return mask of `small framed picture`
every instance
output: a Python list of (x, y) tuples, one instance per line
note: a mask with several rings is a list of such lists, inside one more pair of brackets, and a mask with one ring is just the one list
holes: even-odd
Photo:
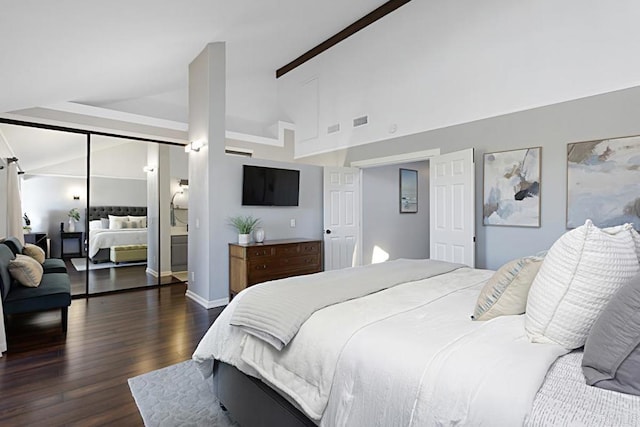
[(418, 209), (418, 173), (416, 170), (404, 169), (399, 169), (400, 197), (399, 203), (400, 207), (400, 213), (417, 213)]

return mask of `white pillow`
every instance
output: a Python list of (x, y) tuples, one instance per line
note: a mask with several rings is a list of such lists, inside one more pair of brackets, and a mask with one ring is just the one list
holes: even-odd
[(116, 229), (127, 228), (126, 224), (123, 225), (122, 223), (127, 223), (128, 221), (128, 216), (119, 216), (109, 215), (109, 229)]
[(525, 327), (531, 342), (555, 343), (569, 349), (573, 349), (583, 346), (593, 324), (614, 293), (629, 280), (637, 274), (640, 269), (629, 224), (602, 230), (587, 220), (586, 224), (566, 233), (557, 240), (549, 251), (531, 287), (528, 298), (525, 317)]
[(103, 228), (101, 220), (91, 220), (93, 221), (89, 221), (89, 230), (103, 229), (101, 228)]
[(129, 221), (133, 222), (135, 221), (139, 223), (139, 228), (147, 228), (147, 217), (145, 216), (128, 216)]
[(640, 263), (640, 235), (636, 230), (632, 228), (631, 231), (632, 237), (635, 243), (636, 253), (637, 256)]

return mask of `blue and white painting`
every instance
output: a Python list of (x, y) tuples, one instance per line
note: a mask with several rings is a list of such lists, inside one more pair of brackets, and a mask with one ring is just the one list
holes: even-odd
[(640, 136), (631, 137), (567, 144), (567, 228), (574, 228), (584, 224), (586, 219), (591, 219), (594, 224), (600, 227), (607, 227), (623, 224), (628, 222), (633, 223), (636, 229), (640, 229)]
[(519, 226), (524, 227), (540, 227), (540, 165), (541, 147), (531, 148), (484, 154), (483, 225)]

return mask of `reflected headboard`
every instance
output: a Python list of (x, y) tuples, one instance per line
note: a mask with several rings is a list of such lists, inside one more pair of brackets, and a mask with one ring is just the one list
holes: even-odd
[(96, 220), (103, 218), (108, 218), (109, 215), (120, 216), (147, 216), (147, 207), (145, 206), (142, 207), (138, 206), (93, 206), (88, 208), (87, 212), (87, 216), (89, 221)]

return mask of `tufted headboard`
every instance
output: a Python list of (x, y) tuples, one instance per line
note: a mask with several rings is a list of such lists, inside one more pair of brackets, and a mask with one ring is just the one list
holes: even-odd
[(92, 206), (94, 207), (89, 207), (87, 211), (88, 215), (87, 216), (89, 221), (98, 220), (102, 218), (108, 218), (108, 215), (123, 216), (131, 215), (134, 216), (147, 216), (147, 206), (140, 207), (136, 206)]

